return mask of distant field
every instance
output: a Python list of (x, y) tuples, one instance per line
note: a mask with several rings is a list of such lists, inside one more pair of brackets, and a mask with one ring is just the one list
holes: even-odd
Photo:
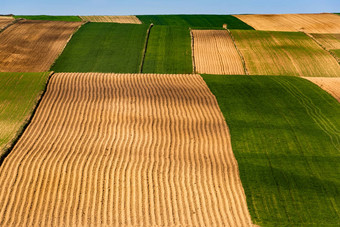
[(338, 34), (311, 34), (317, 41), (321, 43), (321, 45), (332, 52), (340, 59), (340, 33), (336, 33)]
[(230, 129), (233, 150), (238, 161), (242, 183), (244, 187), (250, 212), (254, 223), (265, 226), (314, 226), (339, 225), (340, 195), (340, 158), (339, 154), (340, 144), (340, 104), (327, 93), (312, 83), (301, 78), (293, 77), (258, 76), (234, 76), (202, 75), (216, 97)]
[(222, 74), (246, 74), (239, 54), (236, 49), (232, 39), (228, 32), (225, 30), (192, 30), (193, 37), (194, 41), (194, 53), (195, 69), (197, 73)]
[(185, 27), (171, 26), (159, 26), (157, 25), (152, 27), (149, 38), (143, 69), (143, 73), (192, 73), (193, 69), (192, 67), (191, 46), (191, 42), (190, 33), (189, 29)]
[(14, 20), (14, 18), (10, 17), (4, 17), (0, 16), (0, 31), (9, 24), (13, 22)]
[(40, 20), (57, 21), (72, 21), (76, 22), (79, 21), (83, 21), (77, 16), (59, 16), (41, 15), (15, 15), (14, 18), (22, 18), (30, 20)]
[(213, 27), (222, 28), (223, 24), (227, 24), (229, 29), (253, 29), (252, 27), (243, 22), (237, 18), (230, 15), (141, 15), (137, 16), (144, 24), (148, 24), (152, 23), (156, 25), (165, 25), (182, 26), (194, 28), (215, 28)]
[(234, 15), (238, 18), (251, 26), (257, 30), (272, 31), (303, 31), (309, 33), (340, 33), (340, 17), (334, 14), (328, 13), (324, 13), (320, 14), (265, 14), (243, 15)]
[(81, 26), (82, 22), (50, 21), (21, 20), (0, 33), (0, 38), (1, 42), (0, 49), (0, 72), (47, 72), (55, 60), (62, 51), (70, 38), (78, 27)]
[(25, 122), (30, 117), (38, 99), (39, 95), (41, 95), (48, 78), (49, 73), (4, 73), (0, 72), (0, 143), (0, 163), (1, 165), (3, 154), (20, 133)]
[(58, 72), (117, 72), (134, 73), (139, 72), (146, 35), (148, 25), (115, 24), (113, 23), (88, 23), (81, 27), (77, 33), (72, 38), (62, 54), (57, 60), (51, 70)]
[(279, 32), (257, 31), (233, 30), (232, 33), (235, 39), (237, 45), (244, 57), (248, 71), (252, 75), (287, 75), (292, 76), (325, 77), (340, 77), (340, 66), (334, 57), (318, 45), (313, 39), (302, 33), (296, 32)]
[(120, 23), (137, 24), (141, 24), (141, 21), (135, 16), (80, 16), (81, 19), (85, 21), (96, 22), (105, 22)]

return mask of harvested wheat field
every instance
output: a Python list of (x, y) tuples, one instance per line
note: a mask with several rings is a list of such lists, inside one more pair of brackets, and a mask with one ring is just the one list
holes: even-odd
[(0, 31), (5, 28), (5, 27), (11, 23), (15, 20), (13, 17), (1, 16), (0, 17)]
[(62, 51), (70, 38), (75, 31), (83, 22), (69, 22), (53, 21), (21, 20), (0, 33), (0, 72), (39, 72), (48, 71), (55, 60)]
[(142, 24), (142, 22), (135, 16), (80, 16), (81, 19), (85, 21), (96, 22), (104, 22), (121, 23), (138, 24)]
[(234, 44), (232, 39), (229, 34), (226, 30), (192, 30), (193, 40), (193, 50), (194, 60), (196, 72), (200, 73), (213, 74), (245, 74), (245, 73), (241, 58)]
[(336, 99), (340, 102), (340, 78), (333, 78), (315, 77), (306, 77), (304, 78), (314, 83), (326, 91), (330, 94)]
[(45, 95), (31, 123), (11, 153), (0, 168), (0, 204), (0, 226), (37, 224), (41, 226), (62, 225), (115, 225), (162, 226), (181, 225), (206, 226), (210, 225), (221, 226), (250, 226), (251, 221), (239, 175), (238, 166), (232, 151), (228, 129), (216, 100), (203, 80), (199, 75), (135, 74), (70, 74), (56, 74), (52, 77)]
[(340, 33), (340, 18), (338, 15), (329, 13), (324, 13), (320, 14), (268, 14), (246, 15), (233, 15), (244, 22), (248, 24), (257, 30), (272, 31), (303, 31), (309, 33)]
[(304, 33), (296, 32), (280, 32), (258, 31), (232, 30), (232, 34), (235, 39), (236, 44), (244, 57), (247, 68), (250, 75), (279, 75), (294, 76), (317, 77), (340, 77), (340, 67), (336, 59), (327, 51), (321, 47), (311, 38)]

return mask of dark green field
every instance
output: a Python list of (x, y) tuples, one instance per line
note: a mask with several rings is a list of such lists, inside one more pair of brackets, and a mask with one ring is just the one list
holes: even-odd
[(41, 20), (58, 21), (83, 21), (77, 16), (59, 16), (41, 15), (15, 15), (14, 18), (22, 18), (30, 20)]
[(137, 16), (144, 24), (148, 24), (152, 23), (156, 25), (165, 25), (182, 26), (194, 28), (222, 28), (223, 24), (227, 24), (229, 29), (253, 29), (253, 28), (235, 17), (230, 15), (141, 15)]
[(6, 73), (0, 72), (0, 147), (0, 166), (3, 160), (3, 156), (11, 144), (18, 136), (21, 132), (26, 120), (30, 117), (35, 106), (39, 95), (43, 92), (49, 73)]
[(192, 73), (191, 44), (190, 32), (188, 28), (184, 27), (166, 26), (156, 26), (158, 25), (152, 27), (149, 38), (143, 69), (143, 73)]
[(315, 85), (303, 79), (295, 77), (269, 76), (233, 76), (203, 75), (210, 89), (216, 96), (231, 132), (231, 139), (234, 153), (238, 161), (242, 183), (246, 193), (248, 206), (254, 222), (262, 226), (311, 226), (340, 225), (340, 203), (340, 105), (335, 99)]
[(57, 60), (50, 70), (57, 72), (104, 72), (127, 73), (135, 73), (139, 72), (148, 25), (142, 25), (121, 24), (107, 23), (88, 23), (81, 27), (77, 33), (72, 38), (62, 54)]

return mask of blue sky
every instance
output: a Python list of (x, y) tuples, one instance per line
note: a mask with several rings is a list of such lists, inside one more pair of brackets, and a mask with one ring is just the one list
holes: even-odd
[(127, 15), (150, 14), (229, 14), (252, 13), (310, 13), (333, 12), (340, 12), (340, 0), (231, 0), (141, 0), (0, 0), (0, 14), (39, 14), (62, 15)]

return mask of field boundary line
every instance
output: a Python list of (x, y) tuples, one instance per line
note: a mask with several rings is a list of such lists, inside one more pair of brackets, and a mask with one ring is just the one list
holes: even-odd
[(45, 84), (42, 90), (38, 95), (35, 102), (35, 106), (34, 106), (32, 111), (28, 115), (26, 119), (24, 121), (22, 125), (16, 134), (16, 135), (9, 144), (2, 154), (0, 154), (0, 167), (11, 152), (14, 148), (17, 143), (20, 139), (32, 121), (35, 114), (47, 90), (48, 85), (50, 80), (54, 74), (54, 71), (51, 71), (48, 76)]
[(191, 43), (191, 50), (192, 60), (193, 74), (197, 73), (196, 72), (196, 67), (194, 55), (195, 51), (194, 53), (194, 38), (193, 33), (191, 28), (188, 29), (190, 29)]
[(78, 32), (81, 27), (86, 24), (90, 22), (88, 21), (80, 21), (83, 23), (79, 25), (70, 36), (66, 42), (64, 46), (60, 52), (57, 56), (52, 64), (51, 63), (50, 69), (52, 69), (52, 68), (55, 64), (56, 62), (62, 54), (64, 51), (66, 47), (76, 32)]
[(314, 36), (309, 33), (308, 33), (304, 31), (300, 31), (305, 34), (312, 39), (323, 49), (329, 53), (336, 59), (339, 64), (340, 64), (340, 58), (339, 58), (329, 49), (322, 45), (322, 43), (317, 40)]
[(20, 18), (19, 18), (14, 20), (10, 23), (8, 24), (4, 27), (5, 28), (0, 29), (0, 34), (2, 32), (11, 26), (24, 19)]
[(141, 62), (140, 66), (139, 73), (142, 73), (145, 59), (146, 53), (147, 48), (150, 34), (151, 30), (151, 29), (154, 25), (152, 22), (149, 26), (149, 27), (146, 34), (145, 43), (142, 56)]
[(245, 75), (249, 75), (249, 73), (247, 69), (245, 60), (242, 54), (238, 48), (236, 44), (235, 40), (231, 32), (227, 27), (226, 29), (227, 31), (230, 36), (235, 47), (241, 59), (245, 74)]

